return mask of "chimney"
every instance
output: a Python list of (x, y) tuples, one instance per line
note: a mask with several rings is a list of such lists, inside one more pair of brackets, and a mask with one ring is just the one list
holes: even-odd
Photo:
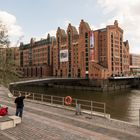
[(115, 26), (118, 26), (118, 20), (115, 20), (114, 23)]

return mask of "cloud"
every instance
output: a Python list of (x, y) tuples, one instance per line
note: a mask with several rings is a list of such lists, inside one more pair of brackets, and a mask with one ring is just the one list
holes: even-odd
[[(104, 23), (101, 24), (107, 24), (105, 25), (111, 24), (113, 23), (115, 19), (117, 19), (119, 23), (119, 25), (124, 31), (124, 38), (129, 40), (130, 50), (130, 52), (135, 53), (137, 53), (138, 47), (140, 50), (140, 33), (139, 35), (140, 29), (139, 25), (140, 23), (140, 8), (139, 10), (140, 5), (140, 1), (138, 0), (116, 0), (118, 1), (110, 0), (98, 0), (98, 3), (101, 7), (103, 9), (102, 12), (106, 17), (109, 17), (107, 21)], [(140, 54), (140, 51), (139, 52)]]
[(65, 18), (64, 24), (64, 28), (65, 26), (66, 30), (69, 24), (70, 22), (71, 24), (71, 21), (66, 19)]
[(56, 36), (56, 30), (51, 30), (49, 31), (44, 34), (40, 36), (36, 36), (32, 37), (36, 40), (34, 41), (39, 41), (43, 39), (46, 39), (49, 33), (51, 37), (52, 36)]
[(50, 30), (50, 31), (46, 33), (46, 37), (47, 36), (49, 32), (50, 36), (56, 36), (56, 34), (57, 30)]
[(9, 38), (10, 36), (11, 44), (13, 45), (17, 44), (19, 39), (21, 39), (22, 36), (23, 38), (23, 33), (22, 29), (17, 23), (16, 17), (13, 15), (5, 11), (0, 11), (0, 22), (1, 20), (3, 24), (6, 25), (6, 29), (7, 27)]

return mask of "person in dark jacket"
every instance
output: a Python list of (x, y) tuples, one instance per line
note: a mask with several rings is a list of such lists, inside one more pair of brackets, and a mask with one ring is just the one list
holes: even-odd
[(21, 94), (20, 92), (18, 96), (15, 100), (16, 108), (16, 114), (14, 115), (21, 117), (22, 119), (23, 109), (24, 105), (24, 101), (23, 101), (26, 97), (30, 96), (30, 94), (24, 95), (26, 96), (21, 96)]

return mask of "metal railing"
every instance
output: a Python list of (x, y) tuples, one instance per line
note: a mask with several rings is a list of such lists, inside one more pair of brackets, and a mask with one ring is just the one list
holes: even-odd
[(28, 96), (28, 99), (33, 100), (39, 101), (47, 103), (54, 105), (60, 105), (62, 107), (70, 109), (75, 110), (76, 105), (79, 104), (80, 104), (82, 112), (85, 112), (90, 114), (93, 115), (99, 114), (105, 117), (106, 117), (106, 104), (102, 102), (91, 101), (87, 100), (77, 99), (73, 98), (72, 101), (71, 105), (68, 105), (70, 106), (65, 105), (65, 97), (56, 96), (43, 94), (37, 93), (27, 92), (23, 91), (13, 90), (12, 92), (13, 96), (18, 96), (19, 92), (23, 95), (23, 96), (29, 94), (29, 93), (32, 95)]

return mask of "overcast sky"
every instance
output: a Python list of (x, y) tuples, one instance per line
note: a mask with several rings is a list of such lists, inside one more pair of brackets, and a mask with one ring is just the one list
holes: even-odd
[(83, 19), (88, 22), (90, 26), (93, 30), (96, 29), (102, 28), (109, 24), (113, 24), (115, 19), (119, 21), (119, 25), (124, 31), (124, 39), (129, 41), (130, 49), (130, 53), (136, 53), (140, 54), (140, 0), (0, 0), (0, 18), (8, 27), (12, 42), (16, 43), (19, 39), (25, 43), (29, 43), (31, 37), (35, 37), (39, 39), (48, 35), (46, 34), (49, 33), (52, 35), (55, 35), (55, 31), (57, 30), (58, 26), (62, 28), (66, 29), (69, 22), (74, 26), (78, 27), (81, 19)]

